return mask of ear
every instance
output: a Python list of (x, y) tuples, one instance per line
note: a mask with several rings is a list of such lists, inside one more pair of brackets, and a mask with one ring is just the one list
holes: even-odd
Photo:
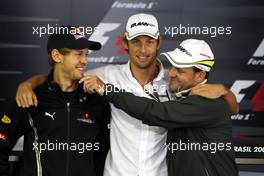
[(122, 42), (122, 46), (127, 50), (128, 50), (128, 41), (125, 37)]
[(57, 63), (61, 63), (63, 61), (61, 55), (57, 49), (53, 49), (51, 52), (52, 59)]
[(160, 49), (162, 41), (162, 39), (161, 34), (158, 38), (158, 44), (157, 49)]
[(198, 71), (200, 72), (196, 72), (195, 75), (195, 81), (198, 83), (200, 83), (204, 81), (205, 80), (206, 72), (204, 71)]

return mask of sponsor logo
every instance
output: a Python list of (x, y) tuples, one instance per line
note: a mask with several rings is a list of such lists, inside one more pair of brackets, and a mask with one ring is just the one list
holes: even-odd
[(95, 119), (87, 112), (86, 112), (81, 116), (83, 117), (76, 119), (79, 121), (87, 123), (95, 123), (93, 119)]
[(130, 28), (131, 27), (132, 28), (138, 26), (148, 26), (155, 27), (155, 25), (147, 22), (139, 22), (131, 24)]
[(241, 120), (246, 121), (252, 120), (255, 116), (255, 114), (247, 113), (249, 114), (236, 114), (231, 116), (231, 119), (234, 120), (243, 121)]
[(85, 38), (85, 37), (84, 33), (83, 28), (76, 28), (75, 31), (74, 38), (77, 40), (81, 38)]
[(11, 123), (11, 119), (6, 115), (4, 115), (1, 120), (2, 122), (6, 124), (10, 124)]
[(241, 93), (242, 90), (245, 89), (246, 89), (252, 86), (256, 81), (257, 80), (236, 80), (233, 84), (231, 88), (230, 89), (235, 95), (238, 103), (240, 103), (245, 96), (245, 93)]
[(7, 138), (7, 134), (3, 133), (0, 133), (0, 139), (6, 140)]
[(251, 57), (247, 63), (247, 65), (262, 65), (263, 67), (264, 63), (264, 38), (254, 53), (252, 59)]
[(107, 33), (115, 30), (122, 24), (118, 23), (100, 23), (97, 28), (100, 30), (96, 33), (98, 34), (92, 34), (90, 38), (89, 39), (89, 40), (98, 41), (104, 46), (110, 38), (110, 36), (105, 34)]
[[(236, 80), (233, 85), (232, 85), (230, 89), (235, 95), (238, 103), (241, 103), (244, 98), (245, 98), (247, 91), (244, 90), (247, 89), (248, 89), (253, 86), (256, 82), (256, 80)], [(252, 109), (252, 112), (264, 112), (264, 100), (263, 102), (264, 96), (264, 83), (261, 83), (260, 85), (255, 92), (255, 93), (251, 99), (250, 100), (251, 103), (255, 105), (254, 106)]]
[[(89, 40), (98, 41), (104, 46), (106, 45), (110, 38), (110, 34), (107, 34), (111, 32), (112, 32), (118, 28), (119, 26), (120, 28), (121, 23), (100, 23), (97, 28), (101, 30), (98, 30), (97, 34), (92, 34)], [(117, 59), (119, 59), (119, 57), (115, 55), (116, 56), (92, 56), (88, 57), (88, 61), (91, 63), (112, 63)], [(125, 52), (121, 45), (122, 44), (122, 40), (120, 39), (124, 39), (121, 37), (125, 34), (122, 34), (117, 40), (116, 44), (114, 45), (119, 46), (119, 45), (121, 46), (119, 50), (118, 48), (118, 52), (119, 54)]]
[(155, 6), (159, 4), (156, 2), (151, 2), (147, 3), (143, 2), (123, 2), (115, 1), (112, 6), (112, 8), (125, 9), (151, 9)]
[(54, 112), (51, 114), (47, 112), (45, 112), (45, 116), (47, 116), (51, 118), (53, 121), (54, 119), (54, 115), (57, 113), (55, 112)]

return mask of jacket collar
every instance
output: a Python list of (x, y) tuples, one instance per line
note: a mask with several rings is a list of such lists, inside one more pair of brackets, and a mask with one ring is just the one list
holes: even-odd
[[(47, 85), (49, 91), (56, 94), (58, 93), (62, 93), (61, 89), (59, 85), (53, 81), (53, 78), (54, 70), (50, 70), (52, 71), (50, 72), (46, 81), (46, 85)], [(84, 91), (83, 90), (83, 84), (78, 84), (78, 86), (76, 90), (73, 91), (76, 92), (78, 95), (80, 100), (83, 99), (87, 99), (83, 97), (86, 97), (86, 95)]]

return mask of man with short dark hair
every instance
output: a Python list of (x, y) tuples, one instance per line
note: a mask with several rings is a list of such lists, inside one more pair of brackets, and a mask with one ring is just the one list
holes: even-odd
[(69, 33), (61, 34), (52, 34), (48, 40), (47, 48), (49, 59), (52, 69), (46, 81), (33, 90), (38, 97), (38, 106), (25, 109), (20, 108), (16, 105), (12, 108), (10, 112), (3, 116), (0, 123), (0, 176), (7, 176), (9, 171), (8, 157), (12, 148), (19, 137), (24, 135), (23, 164), (20, 173), (21, 176), (56, 176), (60, 175), (67, 176), (99, 176), (103, 174), (104, 163), (109, 147), (109, 134), (108, 125), (110, 118), (110, 108), (108, 102), (103, 98), (95, 94), (91, 95), (84, 92), (82, 86), (77, 82), (83, 77), (87, 61), (87, 55), (89, 50), (100, 50), (101, 44), (97, 42), (87, 40), (83, 33), (79, 33), (77, 28), (68, 27), (75, 31)]

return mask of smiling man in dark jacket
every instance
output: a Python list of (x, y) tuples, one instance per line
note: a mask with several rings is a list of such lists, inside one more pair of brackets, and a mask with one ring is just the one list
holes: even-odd
[(49, 38), (47, 47), (49, 60), (52, 70), (45, 82), (34, 90), (39, 99), (38, 107), (34, 107), (25, 109), (20, 108), (15, 105), (11, 111), (2, 117), (0, 124), (0, 176), (8, 176), (9, 166), (8, 161), (8, 157), (12, 148), (19, 137), (24, 135), (23, 163), (20, 176), (86, 176), (100, 176), (103, 172), (105, 158), (109, 147), (109, 135), (108, 124), (110, 120), (110, 107), (108, 102), (105, 98), (95, 94), (92, 95), (84, 93), (82, 85), (78, 85), (78, 80), (82, 78), (87, 64), (87, 55), (90, 50), (98, 50), (102, 47), (100, 43), (88, 40), (84, 37), (84, 33), (78, 28), (74, 27), (61, 28), (60, 33), (52, 34)]
[(167, 160), (169, 176), (238, 176), (232, 142), (232, 127), (229, 110), (227, 105), (223, 98), (210, 99), (193, 94), (191, 89), (196, 86), (201, 87), (206, 81), (210, 70), (214, 63), (214, 56), (208, 44), (204, 40), (189, 39), (182, 42), (175, 50), (164, 54), (173, 66), (168, 72), (169, 82), (169, 88), (172, 92), (173, 100), (165, 102), (158, 102), (147, 98), (137, 97), (130, 93), (120, 91), (112, 85), (108, 84), (104, 85), (102, 82), (97, 80), (98, 84), (92, 89), (96, 91), (101, 95), (106, 93), (108, 99), (118, 108), (122, 109), (133, 117), (143, 121), (146, 124), (164, 127), (168, 129), (166, 148), (167, 148)]

